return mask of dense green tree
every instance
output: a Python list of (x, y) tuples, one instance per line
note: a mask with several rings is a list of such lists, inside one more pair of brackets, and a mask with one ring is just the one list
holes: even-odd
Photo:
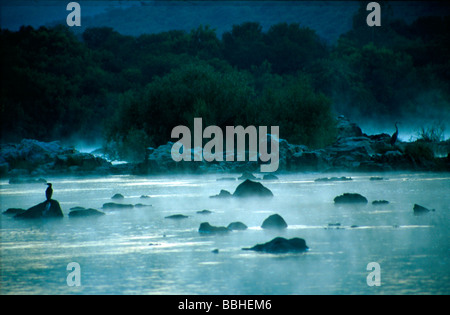
[(224, 57), (231, 65), (236, 66), (241, 69), (249, 69), (253, 66), (257, 66), (261, 65), (263, 61), (267, 59), (267, 47), (264, 41), (264, 35), (262, 31), (262, 27), (259, 23), (253, 22), (247, 22), (240, 25), (233, 25), (231, 32), (225, 32), (222, 37), (223, 47), (223, 53)]
[(326, 44), (322, 43), (320, 39), (314, 31), (308, 28), (303, 28), (296, 24), (281, 23), (272, 26), (264, 36), (264, 40), (267, 47), (267, 59), (272, 65), (273, 72), (280, 74), (293, 73), (300, 70), (304, 70), (316, 60), (325, 57), (327, 54)]
[(181, 124), (191, 126), (194, 117), (202, 117), (204, 125), (232, 126), (241, 125), (279, 125), (282, 139), (321, 148), (334, 140), (334, 115), (343, 113), (357, 119), (396, 120), (405, 115), (424, 115), (436, 113), (447, 118), (450, 99), (450, 31), (450, 17), (423, 17), (410, 24), (392, 19), (388, 4), (382, 3), (382, 27), (367, 27), (366, 3), (362, 3), (353, 21), (353, 28), (333, 44), (326, 45), (313, 30), (294, 24), (281, 23), (271, 26), (266, 32), (258, 22), (247, 22), (234, 26), (219, 39), (215, 30), (207, 26), (200, 26), (189, 31), (178, 30), (135, 36), (123, 35), (111, 28), (87, 28), (79, 38), (66, 26), (33, 28), (26, 26), (15, 32), (0, 29), (0, 64), (1, 68), (0, 121), (2, 141), (16, 141), (26, 137), (42, 140), (68, 139), (78, 135), (86, 139), (102, 137), (125, 159), (142, 160), (147, 146), (157, 146), (169, 141), (172, 128)]

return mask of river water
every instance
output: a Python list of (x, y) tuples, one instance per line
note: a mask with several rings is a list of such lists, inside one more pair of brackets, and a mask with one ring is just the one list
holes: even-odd
[[(54, 198), (60, 202), (65, 218), (57, 220), (19, 220), (7, 215), (1, 215), (1, 294), (10, 294), (450, 294), (450, 174), (414, 173), (392, 173), (380, 175), (384, 180), (370, 180), (371, 174), (302, 174), (282, 174), (277, 181), (262, 181), (275, 195), (271, 200), (261, 199), (241, 200), (208, 198), (224, 189), (234, 192), (240, 181), (216, 181), (221, 175), (145, 177), (127, 176), (47, 178), (53, 183)], [(12, 185), (3, 179), (0, 183), (0, 203), (2, 212), (8, 208), (28, 208), (45, 200), (45, 184), (30, 184)], [(306, 253), (277, 255), (243, 251), (242, 248), (269, 241), (277, 236), (304, 238), (310, 250)], [(73, 218), (67, 216), (70, 208), (77, 206), (100, 209), (117, 193), (124, 195), (122, 203), (152, 205), (120, 210), (102, 210), (107, 214), (100, 217)], [(203, 221), (216, 226), (225, 226), (234, 221), (241, 221), (249, 227), (246, 231), (234, 231), (225, 235), (199, 235), (198, 228)], [(350, 206), (334, 206), (333, 198), (346, 192), (360, 193), (369, 199), (368, 205)], [(289, 225), (285, 231), (269, 231), (259, 228), (264, 219), (275, 213), (280, 214)], [(380, 286), (369, 286), (367, 265), (373, 261), (379, 264)], [(67, 280), (73, 269), (67, 270), (67, 264), (78, 262), (80, 286), (69, 286)], [(352, 182), (314, 182), (317, 177), (352, 176)], [(415, 203), (436, 210), (421, 216), (415, 216), (412, 209)], [(164, 218), (173, 214), (183, 214), (189, 217), (181, 220)], [(389, 205), (375, 206), (370, 202), (381, 199), (388, 200)], [(211, 210), (210, 214), (196, 213), (204, 209)]]

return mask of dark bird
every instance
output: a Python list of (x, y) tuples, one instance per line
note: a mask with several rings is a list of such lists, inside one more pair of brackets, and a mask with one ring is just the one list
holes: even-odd
[(52, 185), (51, 183), (47, 183), (48, 186), (45, 192), (47, 201), (50, 201), (53, 193)]
[(394, 146), (397, 140), (399, 131), (397, 126), (398, 122), (396, 122), (395, 125), (396, 130), (394, 134), (391, 137), (390, 142), (391, 146)]

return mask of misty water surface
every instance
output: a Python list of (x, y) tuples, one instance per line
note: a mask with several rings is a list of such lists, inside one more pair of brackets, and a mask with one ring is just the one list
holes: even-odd
[[(348, 175), (344, 174), (298, 174), (280, 175), (278, 181), (262, 181), (276, 196), (271, 199), (237, 200), (208, 198), (224, 189), (232, 192), (241, 181), (216, 181), (223, 175), (144, 177), (118, 176), (79, 178), (47, 178), (53, 183), (55, 199), (61, 204), (66, 217), (59, 220), (18, 220), (6, 215), (1, 215), (1, 294), (8, 294), (290, 294), (450, 294), (450, 288), (450, 210), (450, 174), (413, 174), (393, 173), (380, 175), (384, 180), (370, 181), (371, 174), (352, 175), (352, 182), (314, 182), (315, 178)], [(28, 208), (44, 200), (45, 184), (11, 185), (3, 179), (0, 183), (1, 211), (11, 207)], [(241, 248), (269, 241), (277, 236), (304, 238), (310, 250), (302, 254), (274, 255), (245, 251)], [(106, 215), (94, 218), (68, 218), (69, 208), (77, 206), (100, 209), (116, 192), (125, 195), (122, 203), (152, 205), (128, 210), (104, 210)], [(244, 231), (235, 231), (225, 235), (199, 235), (198, 228), (202, 221), (218, 226), (225, 226), (234, 221), (241, 221), (250, 227)], [(369, 204), (360, 206), (334, 206), (333, 198), (345, 192), (357, 192), (367, 197)], [(280, 214), (290, 226), (285, 231), (267, 231), (259, 228), (264, 219), (274, 213)], [(75, 261), (81, 266), (81, 287), (68, 287), (66, 265)], [(369, 287), (365, 279), (370, 272), (365, 269), (370, 261), (381, 265), (381, 287)], [(421, 216), (415, 216), (412, 211), (415, 203), (436, 210)], [(182, 220), (172, 220), (164, 218), (173, 214), (183, 214), (190, 217)], [(384, 206), (372, 206), (371, 201), (386, 199), (391, 203)], [(211, 214), (197, 214), (202, 209), (211, 210)], [(142, 199), (141, 194), (151, 198)]]

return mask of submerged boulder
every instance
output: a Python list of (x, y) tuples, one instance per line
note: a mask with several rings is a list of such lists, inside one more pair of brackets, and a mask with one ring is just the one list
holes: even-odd
[(199, 214), (203, 214), (205, 215), (207, 214), (211, 214), (212, 212), (212, 211), (205, 209), (203, 210), (198, 211), (195, 213)]
[(109, 202), (111, 203), (107, 203), (103, 204), (102, 208), (105, 209), (129, 209), (134, 208), (134, 205), (130, 204), (124, 204)]
[(14, 215), (21, 214), (27, 211), (25, 209), (17, 208), (10, 208), (6, 210), (3, 213), (3, 214), (8, 215)]
[(279, 254), (288, 253), (295, 253), (304, 252), (309, 249), (304, 239), (298, 238), (286, 239), (281, 237), (277, 237), (272, 240), (266, 243), (262, 244), (258, 244), (250, 248), (243, 248), (243, 250), (250, 250), (260, 252)]
[(136, 208), (143, 208), (152, 207), (152, 205), (150, 204), (146, 204), (138, 203), (133, 206)]
[(389, 201), (385, 200), (376, 200), (372, 202), (372, 205), (376, 206), (379, 205), (385, 205), (389, 204)]
[(335, 197), (334, 199), (334, 203), (337, 204), (367, 204), (368, 202), (367, 198), (359, 194), (355, 193), (344, 193), (343, 195)]
[(284, 219), (279, 215), (277, 214), (275, 214), (270, 216), (264, 220), (261, 226), (264, 229), (284, 229), (288, 226)]
[(266, 174), (264, 175), (263, 176), (263, 180), (277, 180), (279, 179), (276, 175), (272, 174)]
[(91, 208), (87, 209), (79, 209), (73, 210), (69, 212), (68, 216), (72, 218), (75, 217), (92, 217), (101, 216), (105, 215), (105, 213), (95, 209)]
[(57, 200), (50, 199), (34, 206), (26, 210), (25, 212), (16, 214), (14, 218), (55, 218), (64, 216), (59, 203)]
[(344, 181), (352, 181), (352, 179), (351, 177), (347, 177), (343, 176), (344, 177), (337, 177), (325, 178), (321, 178), (315, 179), (315, 182), (327, 182)]
[(211, 225), (207, 222), (202, 222), (204, 223), (201, 223), (198, 231), (202, 234), (221, 234), (230, 232), (230, 230), (228, 228), (220, 226), (220, 227), (213, 226)]
[(273, 193), (267, 188), (262, 185), (261, 183), (252, 181), (248, 179), (242, 183), (238, 186), (233, 194), (233, 197), (240, 197), (238, 198), (245, 197), (273, 197)]
[(172, 219), (177, 220), (184, 219), (188, 218), (188, 216), (181, 214), (176, 214), (168, 216), (164, 217), (167, 219)]
[(31, 178), (27, 177), (23, 178), (17, 177), (13, 177), (9, 179), (9, 184), (42, 184), (42, 183), (46, 184), (47, 182), (47, 180), (43, 178)]
[(245, 180), (247, 179), (252, 180), (256, 180), (257, 178), (251, 173), (246, 171), (246, 172), (243, 173), (242, 176), (239, 177), (238, 180)]

